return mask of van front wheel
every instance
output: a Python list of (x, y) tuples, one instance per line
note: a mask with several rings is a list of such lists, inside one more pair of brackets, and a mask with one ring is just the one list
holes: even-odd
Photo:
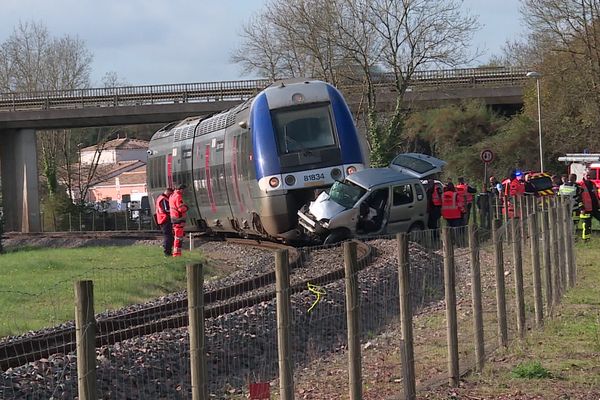
[(331, 232), (324, 240), (324, 244), (332, 244), (340, 242), (350, 237), (350, 233), (347, 229), (339, 228), (341, 229), (336, 229)]

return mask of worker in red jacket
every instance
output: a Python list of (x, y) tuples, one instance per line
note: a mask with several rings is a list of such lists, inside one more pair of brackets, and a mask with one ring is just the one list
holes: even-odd
[(519, 216), (515, 214), (515, 204), (519, 197), (525, 195), (525, 183), (519, 179), (520, 175), (516, 172), (512, 172), (510, 178), (503, 181), (503, 195), (504, 193), (503, 201), (504, 205), (503, 212), (506, 215), (511, 219)]
[(183, 192), (186, 188), (186, 184), (180, 184), (169, 199), (170, 215), (173, 228), (174, 236), (173, 257), (181, 256), (181, 252), (184, 235), (184, 229), (186, 214), (189, 208), (184, 202), (183, 197)]
[(155, 209), (156, 213), (155, 216), (157, 225), (159, 226), (163, 234), (163, 247), (164, 255), (170, 257), (172, 254), (172, 249), (174, 241), (174, 237), (170, 214), (169, 199), (173, 192), (173, 189), (169, 187), (165, 189), (165, 191), (158, 196), (155, 203)]
[(477, 193), (477, 190), (466, 183), (464, 177), (458, 177), (458, 183), (455, 187), (458, 194), (463, 197), (463, 202), (465, 210), (465, 213), (463, 218), (463, 222), (465, 225), (469, 223), (472, 205), (474, 198), (474, 194)]
[(441, 216), (442, 197), (442, 193), (440, 188), (435, 183), (434, 179), (428, 179), (427, 183), (426, 192), (427, 200), (428, 222), (428, 229), (433, 230), (435, 236), (435, 231), (439, 228), (438, 223)]
[(583, 179), (579, 184), (583, 190), (581, 194), (582, 203), (580, 219), (582, 222), (582, 238), (585, 242), (591, 238), (592, 216), (600, 222), (600, 201), (598, 197), (598, 190), (594, 182), (589, 179), (590, 177), (588, 173), (585, 173)]
[(464, 209), (463, 197), (459, 196), (452, 182), (448, 182), (444, 189), (442, 197), (442, 205), (441, 210), (442, 216), (447, 222), (450, 227), (459, 227), (462, 225)]

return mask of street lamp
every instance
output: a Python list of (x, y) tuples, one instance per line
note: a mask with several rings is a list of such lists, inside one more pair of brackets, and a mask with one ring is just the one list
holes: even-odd
[(540, 89), (540, 78), (543, 76), (540, 72), (531, 71), (526, 74), (527, 77), (536, 79), (537, 95), (538, 121), (539, 135), (539, 142), (540, 164), (540, 172), (544, 172), (543, 161), (542, 137), (542, 131), (541, 112)]

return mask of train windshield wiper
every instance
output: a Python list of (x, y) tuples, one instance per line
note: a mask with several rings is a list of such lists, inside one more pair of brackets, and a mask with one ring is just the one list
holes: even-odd
[(312, 152), (307, 148), (300, 142), (297, 140), (292, 138), (285, 133), (286, 149), (289, 153), (289, 149), (287, 146), (288, 142), (294, 145), (300, 149), (304, 154), (305, 155), (312, 155)]

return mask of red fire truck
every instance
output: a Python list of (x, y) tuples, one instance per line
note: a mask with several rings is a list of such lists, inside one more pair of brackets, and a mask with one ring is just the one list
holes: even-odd
[(598, 188), (600, 188), (600, 154), (598, 153), (593, 154), (583, 153), (572, 153), (558, 158), (558, 160), (566, 163), (569, 165), (568, 170), (569, 174), (575, 173), (578, 181), (582, 180), (584, 172), (588, 172), (590, 175), (590, 179), (595, 183)]

